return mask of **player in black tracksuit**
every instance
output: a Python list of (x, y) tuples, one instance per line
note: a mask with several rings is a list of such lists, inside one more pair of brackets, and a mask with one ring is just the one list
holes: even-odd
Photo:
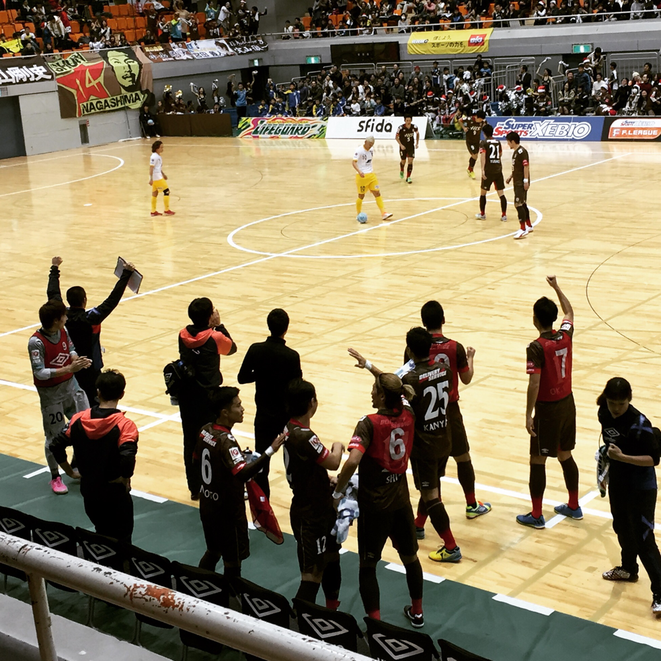
[(130, 544), (133, 527), (133, 505), (130, 493), (130, 479), (133, 475), (137, 451), (138, 433), (136, 425), (117, 409), (119, 400), (123, 397), (126, 383), (122, 373), (107, 369), (97, 380), (99, 405), (75, 414), (68, 425), (52, 442), (50, 448), (55, 459), (69, 476), (74, 477), (74, 471), (67, 459), (66, 447), (73, 446), (81, 481), (81, 489), (86, 513), (94, 525), (96, 532)]
[(216, 417), (216, 410), (209, 397), (210, 392), (222, 384), (223, 379), (220, 369), (220, 355), (233, 355), (238, 349), (226, 329), (220, 322), (220, 315), (210, 299), (205, 297), (194, 299), (189, 306), (188, 315), (193, 323), (180, 331), (178, 339), (180, 358), (193, 372), (193, 378), (186, 381), (178, 396), (178, 400), (182, 423), (185, 467), (187, 481), (192, 500), (199, 500), (201, 482), (199, 472), (193, 465), (193, 453), (197, 444), (200, 430), (203, 426), (214, 421)]
[[(96, 395), (96, 381), (103, 367), (103, 362), (100, 341), (101, 323), (112, 313), (119, 303), (135, 268), (132, 264), (126, 262), (123, 272), (109, 296), (98, 306), (86, 310), (87, 298), (84, 288), (76, 285), (67, 290), (66, 296), (68, 304), (66, 327), (78, 354), (89, 358), (93, 361), (91, 367), (78, 371), (75, 378), (87, 395), (90, 405), (94, 406)], [(47, 292), (48, 299), (62, 300), (60, 285), (60, 272), (58, 267), (63, 261), (61, 257), (53, 257), (48, 281)]]
[(614, 530), (621, 548), (621, 565), (603, 573), (605, 580), (633, 582), (638, 580), (638, 557), (649, 575), (653, 595), (652, 612), (657, 617), (661, 617), (661, 556), (654, 537), (654, 517), (657, 494), (657, 485), (654, 467), (659, 464), (660, 450), (651, 424), (647, 418), (630, 404), (632, 396), (631, 386), (625, 379), (617, 377), (608, 381), (603, 392), (597, 400), (599, 406), (598, 417), (602, 427), (603, 438), (608, 448), (608, 456), (610, 460), (609, 479), (609, 494)]

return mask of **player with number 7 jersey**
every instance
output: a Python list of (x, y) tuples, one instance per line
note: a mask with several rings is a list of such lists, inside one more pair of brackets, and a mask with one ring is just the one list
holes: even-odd
[(530, 491), (533, 509), (529, 514), (517, 516), (517, 523), (535, 528), (545, 528), (545, 522), (542, 512), (542, 504), (546, 481), (546, 457), (556, 457), (560, 462), (569, 496), (567, 504), (557, 505), (555, 512), (574, 519), (582, 519), (583, 515), (578, 501), (579, 471), (571, 453), (575, 446), (576, 438), (576, 412), (572, 389), (572, 345), (574, 313), (571, 304), (557, 283), (555, 276), (547, 276), (547, 283), (554, 289), (561, 305), (564, 317), (559, 329), (554, 331), (553, 326), (559, 312), (555, 302), (544, 296), (533, 305), (533, 322), (541, 335), (527, 347), (527, 371), (529, 378), (527, 395), (526, 428), (530, 435)]

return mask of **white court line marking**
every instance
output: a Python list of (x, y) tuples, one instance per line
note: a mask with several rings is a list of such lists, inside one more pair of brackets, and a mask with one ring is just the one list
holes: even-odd
[[(227, 239), (228, 243), (239, 250), (255, 254), (267, 255), (273, 257), (279, 257), (289, 256), (302, 251), (332, 242), (392, 225), (438, 211), (454, 207), (464, 203), (479, 200), (479, 196), (471, 198), (466, 198), (462, 201), (428, 210), (399, 219), (389, 221), (365, 228), (306, 246), (279, 253), (269, 253), (245, 248), (234, 241), (234, 236), (239, 232), (253, 225), (277, 218), (304, 212), (297, 211), (284, 213), (248, 223), (232, 231)], [(346, 259), (370, 257), (398, 256), (402, 255), (419, 254), (459, 248), (491, 242), (509, 236), (513, 236), (516, 232), (510, 234), (451, 247), (445, 247), (397, 253), (383, 253), (371, 255), (325, 256), (293, 255), (299, 258), (317, 259), (340, 258)], [(630, 155), (630, 153), (626, 153), (550, 175), (535, 180), (536, 183), (581, 170)], [(319, 207), (320, 210), (340, 206), (349, 206), (347, 204)], [(534, 210), (539, 216), (534, 225), (538, 224), (542, 220), (542, 215), (538, 210)], [(513, 187), (508, 187), (504, 190), (513, 190)], [(487, 193), (491, 197), (495, 192)]]
[[(228, 236), (227, 241), (232, 247), (245, 252), (273, 257), (284, 256), (302, 259), (352, 259), (393, 256), (402, 256), (458, 249), (491, 242), (514, 236), (515, 232), (463, 244), (400, 252), (347, 255), (299, 255), (294, 253), (360, 234), (390, 226), (428, 214), (448, 209), (480, 198), (463, 198), (458, 202), (441, 206), (391, 221), (387, 221), (349, 233), (328, 239), (311, 245), (281, 253), (271, 253), (245, 248), (234, 241), (234, 235), (252, 225), (282, 217), (304, 212), (289, 212), (252, 222), (236, 229)], [(528, 207), (538, 215), (532, 226), (537, 226), (541, 221), (543, 217), (540, 211), (531, 206)], [(347, 202), (329, 207), (319, 207), (319, 209), (353, 206)], [(416, 198), (412, 200), (406, 199), (389, 200), (393, 202), (425, 200), (434, 198)], [(456, 198), (435, 198), (438, 199), (458, 199)]]
[[(433, 583), (439, 584), (446, 580), (444, 577), (438, 576), (427, 572), (423, 572), (423, 579)], [(405, 566), (395, 563), (389, 563), (385, 565), (385, 569), (396, 572), (402, 574), (406, 574)]]
[(526, 610), (548, 616), (555, 612), (554, 609), (535, 604), (519, 599), (500, 594), (495, 594), (492, 599), (495, 601), (503, 603)]
[(634, 633), (619, 629), (612, 634), (616, 637), (620, 638), (641, 644), (647, 645), (653, 648), (661, 649), (661, 641)]
[[(290, 253), (315, 247), (321, 244), (310, 244), (312, 245), (306, 246), (272, 256), (268, 256), (214, 272), (176, 283), (168, 285), (133, 296), (123, 298), (120, 303), (164, 291), (219, 275), (273, 259), (276, 257), (286, 256)], [(630, 155), (630, 152), (607, 159), (606, 159), (541, 178), (535, 181), (535, 183), (567, 174), (603, 163)], [(32, 325), (9, 331), (0, 333), (0, 338), (9, 335), (26, 330), (39, 327), (39, 324)], [(466, 198), (466, 201), (476, 200), (480, 198)], [(331, 206), (321, 208), (332, 208)], [(510, 187), (505, 190), (511, 190)], [(384, 225), (387, 226), (393, 222)], [(336, 240), (343, 237), (337, 237)]]
[(96, 156), (110, 158), (120, 161), (118, 165), (111, 169), (103, 172), (77, 179), (54, 184), (12, 192), (0, 194), (0, 198), (25, 193), (29, 193), (37, 191), (49, 189), (57, 187), (76, 183), (88, 180), (111, 173), (122, 167), (125, 163), (124, 160), (119, 157), (112, 155), (91, 153), (90, 156)]
[[(582, 509), (585, 503), (587, 504), (601, 494), (598, 490), (594, 490), (579, 499), (579, 505)], [(563, 515), (558, 514), (545, 523), (547, 529), (555, 527), (559, 523), (563, 520), (569, 518)]]
[(50, 472), (50, 470), (48, 466), (46, 466), (41, 468), (23, 476), (23, 478), (28, 479), (44, 473)]
[(130, 495), (161, 504), (168, 502), (168, 499), (160, 496), (158, 496), (147, 492), (139, 491), (131, 488)]

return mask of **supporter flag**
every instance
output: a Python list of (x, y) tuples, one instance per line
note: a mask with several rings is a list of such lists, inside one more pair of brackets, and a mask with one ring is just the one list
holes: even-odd
[(98, 53), (90, 51), (51, 56), (47, 57), (47, 63), (57, 79), (61, 118), (70, 118), (128, 108), (137, 109), (146, 101), (152, 86), (152, 76), (151, 63), (139, 47), (106, 49)]
[(246, 488), (254, 525), (256, 529), (266, 534), (269, 540), (279, 545), (284, 542), (284, 538), (277, 520), (268, 500), (260, 486), (253, 481), (255, 480), (249, 480), (246, 484)]

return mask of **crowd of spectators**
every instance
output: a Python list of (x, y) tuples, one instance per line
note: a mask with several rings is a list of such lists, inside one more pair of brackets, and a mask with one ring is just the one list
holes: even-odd
[[(190, 0), (174, 0), (172, 6), (168, 0), (131, 4), (128, 18), (129, 28), (120, 28), (115, 25), (115, 15), (107, 10), (116, 8), (97, 2), (85, 5), (63, 0), (6, 0), (7, 9), (16, 11), (14, 24), (23, 26), (21, 30), (14, 33), (13, 37), (21, 40), (21, 55), (29, 55), (82, 48), (94, 50), (119, 47), (137, 43), (145, 45), (220, 37), (240, 38), (259, 34), (260, 18), (266, 14), (267, 10), (260, 11), (256, 6), (248, 7), (246, 0), (220, 1), (208, 0), (204, 12), (198, 12), (197, 4)], [(0, 54), (10, 51), (2, 48), (2, 43), (7, 41), (7, 31), (0, 28)]]
[(284, 84), (276, 84), (269, 78), (264, 89), (255, 85), (256, 75), (249, 82), (237, 84), (233, 74), (229, 77), (224, 96), (215, 80), (210, 95), (203, 89), (191, 84), (192, 98), (185, 102), (183, 92), (174, 93), (168, 88), (156, 109), (157, 113), (223, 112), (227, 106), (235, 107), (239, 116), (287, 116), (310, 117), (413, 115), (426, 115), (436, 130), (455, 127), (459, 117), (471, 115), (482, 109), (486, 115), (550, 116), (559, 114), (592, 115), (661, 115), (661, 83), (650, 62), (628, 79), (618, 77), (617, 63), (611, 61), (608, 72), (604, 71), (606, 59), (599, 47), (575, 69), (569, 71), (563, 61), (558, 67), (565, 74), (554, 76), (549, 68), (530, 71), (522, 64), (513, 85), (494, 85), (491, 62), (478, 53), (471, 67), (440, 67), (436, 61), (423, 72), (418, 65), (406, 73), (396, 64), (373, 71), (360, 70), (356, 73), (334, 66)]
[(379, 27), (390, 32), (406, 33), (414, 30), (437, 29), (441, 28), (452, 29), (519, 26), (526, 24), (537, 25), (610, 21), (649, 18), (659, 18), (661, 10), (653, 0), (534, 0), (528, 2), (502, 1), (493, 3), (489, 0), (467, 0), (463, 3), (452, 0), (354, 0), (315, 0), (314, 5), (309, 8), (306, 16), (287, 20), (283, 28), (282, 39), (367, 35), (374, 35)]

